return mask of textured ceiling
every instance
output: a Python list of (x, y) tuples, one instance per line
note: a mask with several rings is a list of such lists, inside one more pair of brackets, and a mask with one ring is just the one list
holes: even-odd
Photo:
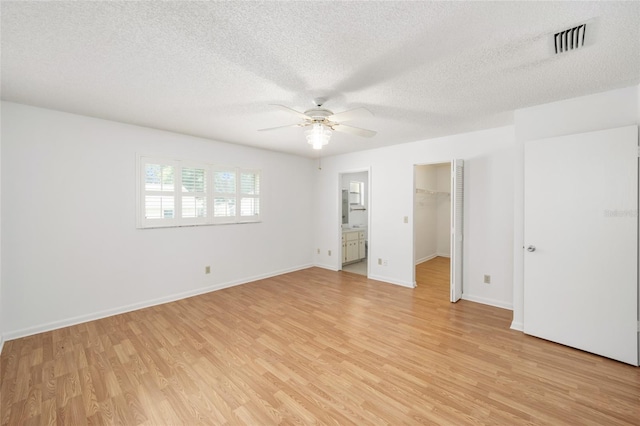
[[(169, 2), (57, 2), (1, 1), (1, 95), (5, 100), (312, 157), (317, 155), (306, 142), (300, 127), (258, 133), (257, 129), (296, 123), (298, 118), (268, 104), (283, 104), (301, 111), (311, 108), (313, 97), (328, 97), (325, 107), (335, 112), (366, 106), (376, 117), (350, 121), (351, 125), (378, 131), (371, 140), (336, 132), (323, 152), (325, 156), (510, 124), (514, 109), (640, 83), (640, 2), (200, 2), (183, 1)], [(587, 26), (585, 47), (562, 55), (553, 55), (553, 33), (586, 22)]]

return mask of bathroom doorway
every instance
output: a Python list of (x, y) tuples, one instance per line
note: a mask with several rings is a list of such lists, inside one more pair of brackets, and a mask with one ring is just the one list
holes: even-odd
[(342, 271), (368, 276), (369, 267), (368, 258), (370, 237), (370, 183), (368, 170), (340, 173), (339, 177), (340, 189), (340, 224), (341, 236), (340, 267)]

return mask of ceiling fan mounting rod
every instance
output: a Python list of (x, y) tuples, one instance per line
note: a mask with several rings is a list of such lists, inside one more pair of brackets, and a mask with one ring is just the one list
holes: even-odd
[(316, 97), (318, 98), (314, 98), (314, 103), (317, 107), (321, 107), (326, 101), (327, 99), (323, 97)]

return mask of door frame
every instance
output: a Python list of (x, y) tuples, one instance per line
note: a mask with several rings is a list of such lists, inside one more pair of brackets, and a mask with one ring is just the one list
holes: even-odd
[(368, 247), (367, 254), (367, 279), (370, 275), (371, 267), (370, 257), (372, 244), (372, 187), (372, 173), (371, 166), (368, 167), (346, 170), (338, 172), (337, 187), (337, 202), (338, 208), (336, 213), (337, 227), (337, 238), (339, 250), (338, 249), (339, 255), (337, 259), (337, 270), (342, 272), (342, 259), (343, 255), (342, 250), (342, 210), (342, 179), (344, 175), (359, 173), (367, 173), (367, 188), (366, 192), (367, 206), (367, 243)]

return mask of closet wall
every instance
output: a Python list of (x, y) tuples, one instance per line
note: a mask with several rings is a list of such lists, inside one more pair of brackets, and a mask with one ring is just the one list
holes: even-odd
[(450, 190), (450, 163), (429, 165), (415, 165), (415, 209), (414, 213), (415, 251), (415, 264), (421, 263), (437, 256), (450, 257), (450, 211), (451, 207)]

